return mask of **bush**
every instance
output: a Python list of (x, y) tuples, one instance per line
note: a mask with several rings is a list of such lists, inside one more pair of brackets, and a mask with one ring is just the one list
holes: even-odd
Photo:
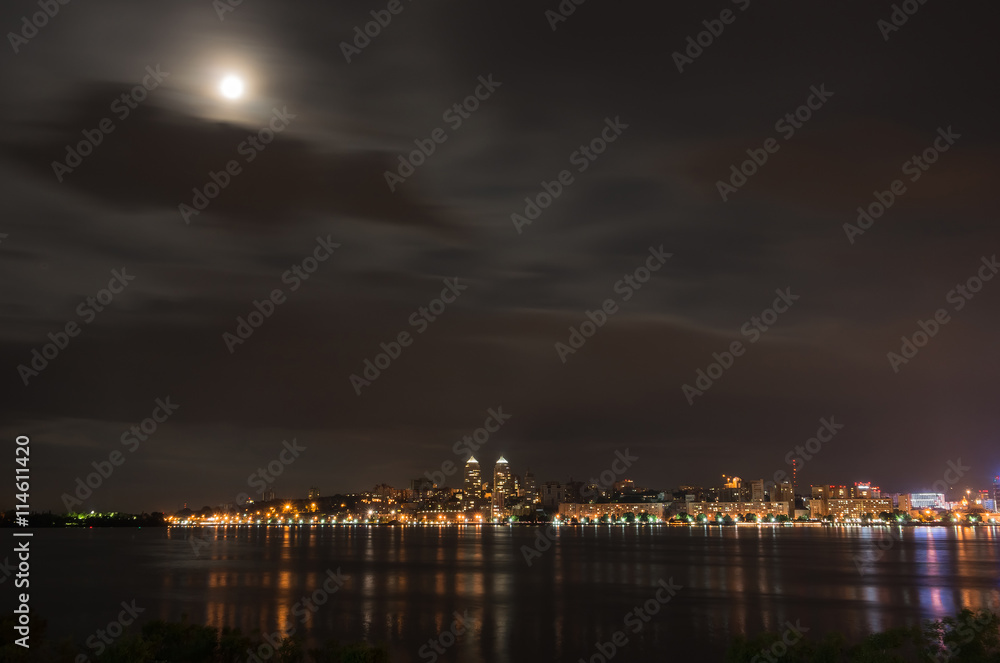
[(725, 658), (729, 663), (756, 663), (769, 660), (779, 660), (783, 663), (890, 663), (928, 660), (955, 663), (1000, 663), (1000, 615), (987, 611), (974, 612), (967, 609), (955, 616), (931, 622), (922, 627), (892, 629), (869, 635), (858, 644), (848, 645), (843, 635), (834, 632), (816, 643), (806, 636), (790, 645), (785, 646), (779, 633), (763, 633), (750, 638), (740, 636), (733, 638)]

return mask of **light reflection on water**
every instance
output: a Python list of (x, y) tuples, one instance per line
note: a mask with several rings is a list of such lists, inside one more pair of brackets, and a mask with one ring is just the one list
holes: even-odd
[[(271, 632), (296, 628), (312, 647), (327, 640), (388, 642), (397, 661), (419, 660), (418, 648), (451, 626), (454, 613), (467, 614), (477, 623), (474, 632), (461, 636), (440, 660), (495, 661), (588, 659), (597, 641), (609, 641), (627, 613), (653, 597), (658, 580), (672, 578), (684, 589), (638, 633), (627, 632), (629, 661), (670, 653), (704, 654), (703, 646), (720, 652), (730, 634), (784, 629), (786, 622), (798, 620), (815, 635), (835, 629), (854, 639), (868, 632), (953, 614), (962, 608), (1000, 607), (998, 532), (995, 528), (904, 528), (891, 535), (869, 528), (645, 528), (613, 526), (560, 528), (555, 541), (527, 566), (523, 546), (534, 547), (538, 527), (399, 528), (354, 526), (285, 528), (275, 527), (210, 529), (46, 531), (46, 539), (64, 541), (40, 547), (48, 559), (46, 588), (39, 593), (38, 609), (50, 620), (51, 630), (82, 638), (113, 618), (117, 603), (134, 598), (148, 610), (142, 617), (176, 620), (186, 613), (193, 622)], [(303, 604), (339, 567), (346, 584), (313, 612)], [(862, 576), (853, 557), (875, 549), (880, 539), (885, 548)], [(209, 538), (195, 556), (191, 535)]]

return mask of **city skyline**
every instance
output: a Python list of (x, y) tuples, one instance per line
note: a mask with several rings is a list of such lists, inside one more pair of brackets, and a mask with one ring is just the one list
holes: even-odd
[[(999, 134), (989, 104), (980, 103), (978, 63), (992, 61), (986, 26), (970, 6), (919, 13), (896, 32), (876, 28), (892, 8), (804, 6), (788, 12), (754, 3), (725, 3), (735, 22), (707, 48), (687, 45), (719, 17), (695, 5), (672, 8), (670, 21), (641, 21), (611, 7), (583, 6), (554, 28), (535, 7), (439, 7), (403, 12), (363, 49), (351, 42), (374, 8), (307, 1), (299, 24), (271, 5), (242, 4), (231, 14), (162, 5), (139, 11), (110, 0), (94, 0), (81, 30), (69, 5), (0, 64), (15, 90), (4, 109), (0, 187), (11, 211), (0, 228), (0, 269), (14, 286), (4, 290), (0, 350), (5, 410), (0, 434), (41, 436), (35, 499), (41, 508), (59, 509), (61, 494), (116, 449), (127, 459), (101, 488), (103, 500), (154, 507), (190, 499), (216, 503), (281, 452), (281, 440), (297, 438), (309, 457), (282, 479), (358, 490), (454, 459), (450, 446), (476, 430), (497, 403), (513, 416), (496, 435), (508, 458), (528, 458), (540, 476), (585, 476), (626, 448), (643, 459), (635, 480), (650, 484), (706, 483), (725, 471), (768, 477), (831, 416), (845, 427), (799, 470), (803, 480), (848, 480), (859, 469), (880, 468), (883, 485), (931, 484), (951, 461), (989, 459), (1000, 431), (994, 385), (998, 239), (986, 164), (993, 163)], [(0, 23), (19, 35), (38, 9), (13, 3), (0, 10)], [(154, 416), (159, 398), (178, 406), (144, 441), (130, 431)], [(469, 39), (488, 24), (518, 33), (517, 49), (497, 38)], [(928, 29), (964, 36), (943, 50), (926, 49)], [(540, 64), (553, 49), (563, 54), (556, 76)], [(980, 482), (998, 471), (977, 461)], [(129, 28), (112, 32), (105, 13)]]
[[(507, 495), (540, 497), (540, 485), (579, 486), (580, 494), (572, 496), (571, 502), (586, 503), (595, 499), (606, 500), (612, 489), (622, 483), (630, 484), (630, 494), (649, 492), (671, 495), (693, 490), (706, 496), (716, 490), (714, 500), (743, 502), (768, 500), (775, 501), (815, 497), (817, 487), (839, 490), (839, 497), (859, 497), (934, 494), (942, 496), (944, 502), (958, 502), (965, 498), (971, 500), (985, 496), (996, 503), (1000, 500), (1000, 475), (995, 475), (989, 485), (975, 486), (966, 480), (967, 473), (973, 468), (951, 464), (944, 477), (925, 489), (883, 490), (869, 481), (855, 481), (851, 483), (809, 483), (793, 489), (791, 474), (779, 481), (762, 478), (752, 479), (723, 474), (717, 484), (696, 484), (687, 482), (671, 486), (637, 484), (630, 477), (611, 472), (615, 480), (596, 477), (557, 479), (547, 477), (537, 482), (534, 472), (526, 467), (523, 473), (512, 471), (504, 455), (500, 454), (495, 462), (492, 480), (482, 479), (480, 461), (473, 455), (452, 475), (439, 482), (428, 472), (397, 487), (383, 482), (376, 486), (402, 491), (413, 490), (416, 484), (422, 483), (433, 489), (462, 492), (466, 499), (482, 500), (483, 507), (494, 514), (503, 509), (503, 500), (497, 500), (494, 489), (497, 484), (497, 468), (506, 467)], [(270, 485), (255, 501), (298, 500), (297, 496), (276, 494), (274, 485)], [(325, 495), (365, 495), (369, 490), (354, 491), (335, 491)], [(310, 487), (308, 500), (323, 493), (319, 488)]]

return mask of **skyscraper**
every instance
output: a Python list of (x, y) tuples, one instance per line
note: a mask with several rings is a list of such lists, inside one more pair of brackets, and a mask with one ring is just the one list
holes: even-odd
[(537, 483), (533, 472), (528, 469), (525, 473), (524, 482), (524, 496), (529, 504), (534, 504), (539, 499)]
[(481, 471), (479, 462), (474, 456), (470, 456), (465, 466), (464, 475), (464, 490), (466, 498), (474, 502), (483, 498), (483, 494)]
[(492, 495), (493, 509), (493, 515), (494, 519), (503, 517), (509, 496), (509, 492), (512, 486), (510, 478), (510, 471), (508, 463), (502, 455), (495, 464)]

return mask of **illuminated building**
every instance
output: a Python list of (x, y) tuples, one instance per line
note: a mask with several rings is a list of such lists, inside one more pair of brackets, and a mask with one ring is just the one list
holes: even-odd
[(738, 477), (730, 477), (723, 475), (725, 480), (723, 485), (719, 490), (719, 501), (728, 502), (737, 502), (742, 501), (750, 495), (748, 494), (744, 495), (745, 490), (743, 484), (742, 479)]
[(513, 487), (511, 479), (509, 465), (505, 458), (502, 455), (495, 464), (492, 492), (493, 518), (499, 518), (503, 517), (511, 496), (510, 492)]
[(412, 479), (410, 486), (410, 490), (416, 499), (423, 499), (430, 495), (435, 489), (435, 483), (429, 479), (423, 478)]
[(811, 487), (810, 518), (817, 519), (831, 516), (836, 520), (858, 520), (867, 514), (876, 518), (883, 512), (892, 513), (895, 507), (891, 498), (882, 498), (880, 489), (866, 482), (859, 482), (849, 489), (843, 485), (823, 485)]
[(872, 486), (870, 482), (856, 482), (852, 488), (850, 497), (857, 499), (863, 499), (880, 498), (882, 497), (880, 488), (876, 486)]
[(630, 495), (636, 493), (634, 483), (631, 479), (625, 479), (614, 483), (613, 486), (613, 493), (620, 495)]
[(684, 508), (690, 516), (695, 517), (704, 514), (711, 520), (720, 512), (723, 516), (729, 516), (734, 519), (750, 514), (755, 515), (759, 518), (784, 515), (789, 517), (793, 515), (794, 503), (782, 501), (731, 501), (709, 502), (692, 502), (686, 503)]
[(944, 508), (945, 496), (941, 493), (911, 493), (910, 500), (911, 509), (920, 510), (931, 508)]
[(825, 515), (832, 516), (837, 520), (861, 520), (866, 514), (876, 518), (883, 512), (892, 513), (894, 509), (892, 500), (888, 498), (849, 498), (847, 499), (832, 499), (826, 501), (826, 511)]
[(539, 501), (538, 488), (534, 474), (529, 470), (525, 471), (524, 484), (524, 496), (529, 504), (533, 504)]
[(618, 521), (630, 513), (634, 515), (637, 521), (644, 512), (650, 518), (663, 521), (667, 519), (666, 514), (669, 505), (660, 503), (615, 503), (563, 503), (558, 506), (559, 519), (565, 521), (575, 518), (579, 521), (587, 520), (593, 522), (605, 517), (610, 520)]
[(794, 504), (795, 498), (793, 484), (785, 480), (773, 488), (774, 493), (771, 497), (772, 501), (787, 502), (793, 502)]
[(846, 485), (815, 485), (811, 487), (811, 496), (813, 500), (838, 499), (848, 498), (851, 496)]
[(479, 462), (474, 456), (470, 456), (465, 466), (464, 473), (464, 489), (466, 497), (473, 502), (483, 499), (483, 487), (480, 466)]

